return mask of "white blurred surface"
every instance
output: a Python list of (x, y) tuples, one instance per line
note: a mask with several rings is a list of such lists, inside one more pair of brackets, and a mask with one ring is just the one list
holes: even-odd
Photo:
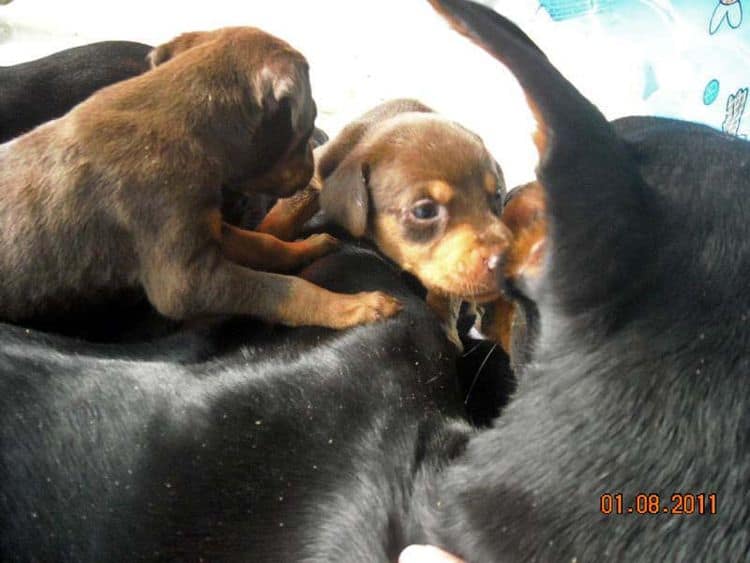
[[(305, 54), (311, 64), (314, 95), (319, 109), (318, 125), (332, 135), (352, 119), (383, 100), (394, 97), (415, 97), (480, 134), (503, 168), (510, 186), (532, 179), (537, 156), (529, 137), (534, 123), (514, 78), (498, 63), (450, 29), (424, 0), (269, 0), (192, 2), (168, 1), (16, 0), (0, 8), (0, 64), (7, 65), (39, 57), (64, 48), (105, 39), (130, 39), (157, 45), (181, 32), (232, 25), (255, 25), (284, 38)], [(627, 11), (602, 13), (555, 23), (535, 0), (490, 0), (486, 1), (521, 25), (572, 82), (610, 118), (629, 114), (652, 113), (702, 121), (721, 127), (726, 96), (742, 86), (750, 60), (745, 43), (736, 41), (740, 30), (723, 30), (712, 36), (700, 25), (705, 14), (706, 26), (715, 2), (709, 0), (696, 12), (677, 11), (669, 0), (632, 0)], [(701, 100), (706, 83), (714, 77), (721, 77), (721, 95), (714, 105), (703, 104)]]
[(10, 36), (0, 44), (0, 64), (10, 64), (36, 58), (70, 46), (106, 39), (126, 39), (158, 44), (183, 31), (214, 28), (229, 25), (254, 25), (281, 37), (303, 52), (310, 62), (313, 90), (319, 110), (318, 125), (333, 136), (343, 125), (383, 100), (395, 97), (415, 97), (480, 134), (503, 167), (509, 184), (531, 179), (536, 155), (530, 140), (532, 121), (519, 89), (509, 74), (495, 61), (455, 33), (431, 9), (425, 0), (380, 0), (376, 2), (333, 0), (287, 0), (238, 2), (234, 1), (191, 2), (131, 0), (127, 2), (72, 0), (17, 0), (0, 9), (0, 22), (11, 28)]

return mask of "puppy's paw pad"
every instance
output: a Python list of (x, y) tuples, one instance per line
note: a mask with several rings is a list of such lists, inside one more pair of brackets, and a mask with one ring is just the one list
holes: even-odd
[(370, 294), (373, 301), (372, 309), (376, 312), (377, 316), (376, 320), (379, 320), (390, 317), (401, 311), (402, 307), (401, 303), (394, 297), (379, 291), (377, 291)]

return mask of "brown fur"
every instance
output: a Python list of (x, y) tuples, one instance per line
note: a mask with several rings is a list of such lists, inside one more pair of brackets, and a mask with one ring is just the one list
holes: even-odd
[[(504, 182), (499, 168), (478, 137), (464, 128), (437, 115), (429, 108), (414, 100), (393, 100), (380, 105), (343, 129), (340, 135), (316, 151), (316, 174), (322, 186), (319, 204), (314, 189), (308, 189), (306, 199), (310, 207), (321, 206), (326, 214), (356, 237), (368, 237), (390, 258), (418, 278), (429, 291), (431, 306), (449, 325), (452, 321), (445, 311), (450, 309), (447, 302), (456, 300), (487, 301), (500, 296), (495, 267), (510, 242), (510, 233), (498, 217), (499, 207), (495, 199), (504, 195)], [(441, 206), (441, 217), (429, 225), (415, 220), (411, 213), (414, 203), (428, 198)], [(266, 220), (259, 229), (282, 235), (289, 235), (280, 221)], [(278, 204), (276, 217), (285, 217), (290, 208), (300, 209), (290, 201)]]
[[(528, 283), (540, 277), (546, 247), (547, 231), (546, 206), (543, 188), (537, 180), (514, 189), (510, 194), (502, 213), (503, 223), (512, 231), (513, 241), (506, 254), (503, 271), (505, 280), (516, 285)], [(510, 356), (515, 348), (513, 340), (523, 336), (518, 332), (525, 330), (525, 325), (520, 317), (519, 306), (511, 297), (502, 297), (483, 306), (480, 331), (488, 338), (500, 344)]]
[(283, 41), (254, 28), (228, 28), (216, 31), (185, 34), (155, 49), (150, 58), (155, 67), (142, 75), (101, 90), (65, 116), (0, 147), (0, 274), (5, 282), (0, 289), (0, 317), (15, 321), (56, 313), (122, 290), (142, 288), (155, 308), (167, 317), (178, 319), (220, 314), (245, 314), (290, 325), (312, 324), (338, 328), (371, 321), (396, 313), (398, 304), (383, 294), (337, 295), (297, 278), (248, 269), (288, 270), (331, 249), (331, 238), (319, 237), (294, 246), (220, 223), (221, 185), (230, 185), (247, 193), (264, 192), (286, 197), (308, 183), (314, 169), (309, 141), (316, 110), (311, 96), (307, 63), (303, 56)]
[[(312, 218), (319, 209), (319, 198), (322, 182), (317, 171), (307, 186), (290, 197), (279, 199), (268, 212), (258, 226), (257, 231), (272, 235), (281, 240), (290, 241), (298, 237), (300, 229), (308, 220)], [(316, 163), (321, 149), (317, 147), (314, 151)]]

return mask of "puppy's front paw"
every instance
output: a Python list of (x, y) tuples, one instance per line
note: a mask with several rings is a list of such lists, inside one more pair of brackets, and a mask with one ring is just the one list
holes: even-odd
[(340, 243), (335, 237), (327, 234), (316, 234), (310, 236), (305, 239), (296, 241), (291, 243), (284, 243), (289, 251), (284, 258), (278, 257), (276, 266), (277, 271), (291, 271), (300, 268), (329, 253), (336, 249)]
[(325, 233), (315, 234), (308, 237), (302, 241), (308, 246), (308, 255), (311, 260), (324, 256), (339, 247), (340, 242), (337, 238)]
[(341, 321), (341, 328), (376, 322), (392, 316), (399, 312), (402, 308), (401, 303), (395, 298), (385, 293), (378, 291), (373, 292), (364, 292), (349, 296), (345, 302), (341, 303), (340, 317)]

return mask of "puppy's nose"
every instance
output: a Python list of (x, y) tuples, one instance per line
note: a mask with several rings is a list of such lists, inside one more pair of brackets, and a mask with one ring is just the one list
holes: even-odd
[(486, 244), (480, 251), (480, 255), (484, 265), (488, 271), (492, 272), (498, 269), (502, 257), (508, 246), (502, 242), (494, 241), (494, 244)]
[(500, 261), (500, 255), (498, 254), (492, 254), (487, 260), (487, 268), (491, 271), (495, 270), (497, 267)]

